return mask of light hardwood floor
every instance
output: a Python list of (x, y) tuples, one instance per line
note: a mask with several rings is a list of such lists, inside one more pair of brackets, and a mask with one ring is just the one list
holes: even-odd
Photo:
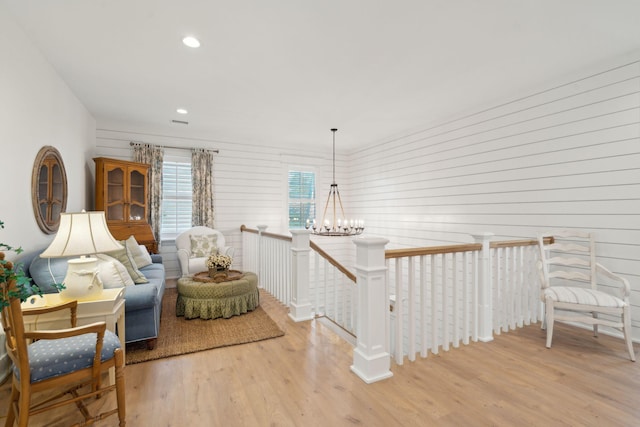
[[(623, 340), (605, 336), (594, 339), (588, 331), (556, 324), (553, 349), (545, 349), (545, 334), (535, 325), (499, 335), (491, 343), (475, 343), (402, 365), (391, 364), (394, 377), (371, 385), (366, 384), (350, 371), (353, 348), (317, 320), (295, 324), (287, 316), (287, 309), (268, 295), (262, 295), (262, 306), (285, 332), (285, 337), (128, 366), (126, 370), (128, 426), (369, 426), (557, 426), (640, 426), (640, 364), (629, 362)], [(32, 420), (31, 426), (65, 426), (78, 419), (72, 407)], [(6, 382), (0, 389), (0, 414), (5, 415), (10, 386)], [(96, 425), (115, 426), (118, 420), (114, 417)], [(113, 395), (94, 404), (112, 404)]]

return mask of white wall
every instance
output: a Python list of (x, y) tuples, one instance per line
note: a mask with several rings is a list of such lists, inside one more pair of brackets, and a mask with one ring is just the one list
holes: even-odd
[[(258, 224), (268, 225), (268, 231), (287, 234), (287, 207), (286, 203), (288, 166), (314, 166), (318, 174), (317, 188), (319, 200), (318, 208), (323, 204), (331, 183), (331, 133), (327, 130), (327, 140), (315, 151), (296, 149), (290, 150), (274, 147), (217, 141), (195, 136), (178, 136), (179, 132), (169, 136), (166, 131), (134, 128), (130, 125), (114, 123), (98, 123), (96, 155), (131, 160), (130, 140), (164, 146), (198, 147), (220, 150), (215, 159), (214, 193), (215, 201), (215, 227), (225, 235), (227, 245), (235, 246), (234, 269), (241, 266), (241, 239), (240, 228), (242, 224), (255, 229)], [(168, 278), (179, 277), (179, 271), (173, 242), (162, 242), (162, 252)], [(336, 179), (338, 183), (345, 174), (346, 168), (343, 156), (337, 156)], [(190, 151), (167, 148), (165, 154), (181, 156), (190, 162)]]
[[(493, 230), (497, 238), (530, 237), (542, 229), (576, 227), (596, 231), (601, 262), (632, 281), (634, 338), (640, 339), (640, 85), (640, 53), (627, 58), (610, 60), (591, 69), (556, 79), (530, 94), (515, 94), (512, 100), (376, 146), (363, 148), (346, 157), (338, 155), (337, 178), (349, 215), (366, 219), (367, 235), (380, 235), (392, 240), (391, 247), (421, 246), (470, 241), (469, 232)], [(230, 243), (240, 246), (239, 225), (267, 224), (272, 231), (284, 230), (286, 165), (312, 163), (321, 169), (317, 195), (322, 202), (331, 181), (331, 133), (313, 152), (218, 141), (196, 136), (139, 129), (126, 125), (101, 125), (96, 132), (95, 121), (11, 18), (4, 7), (0, 5), (0, 95), (0, 142), (2, 151), (3, 195), (0, 199), (0, 216), (7, 228), (0, 231), (0, 240), (29, 249), (44, 246), (52, 239), (40, 231), (35, 221), (30, 200), (31, 172), (36, 153), (44, 145), (53, 145), (60, 151), (67, 170), (69, 190), (68, 212), (92, 207), (94, 155), (130, 159), (129, 140), (164, 145), (181, 145), (219, 149), (216, 172), (216, 226), (230, 238)]]
[(0, 231), (0, 241), (29, 250), (45, 247), (53, 237), (42, 232), (36, 223), (31, 200), (31, 177), (34, 160), (41, 147), (47, 145), (55, 146), (61, 154), (66, 169), (68, 181), (68, 196), (67, 211), (76, 211), (90, 207), (90, 196), (93, 183), (91, 157), (95, 144), (95, 121), (92, 117), (40, 53), (29, 41), (26, 35), (14, 21), (4, 6), (0, 5), (0, 133), (2, 176), (2, 196), (0, 200), (0, 220), (5, 222), (5, 229)]
[(516, 96), (511, 100), (380, 145), (361, 149), (351, 155), (349, 206), (367, 219), (368, 233), (391, 239), (391, 247), (427, 246), (471, 241), (470, 232), (493, 231), (498, 239), (533, 237), (538, 231), (561, 228), (579, 228), (596, 232), (598, 256), (604, 265), (628, 278), (632, 287), (632, 313), (635, 339), (640, 339), (640, 66), (640, 53), (629, 57), (619, 58), (547, 84), (542, 90)]

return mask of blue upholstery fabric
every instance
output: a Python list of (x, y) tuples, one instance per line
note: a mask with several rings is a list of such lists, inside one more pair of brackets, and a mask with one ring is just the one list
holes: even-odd
[[(51, 340), (40, 340), (28, 345), (31, 381), (33, 383), (57, 376), (66, 374), (92, 366), (95, 352), (97, 333), (89, 333), (73, 337)], [(115, 349), (120, 348), (120, 341), (115, 334), (107, 330), (104, 337), (101, 358), (103, 362), (113, 357)], [(14, 366), (14, 374), (19, 378), (18, 368)]]
[(145, 284), (144, 286), (141, 284), (128, 287), (125, 288), (125, 299), (126, 309), (129, 311), (133, 311), (147, 308), (151, 308), (157, 303), (156, 299), (158, 294), (156, 284)]
[(154, 338), (157, 338), (159, 332), (162, 301), (165, 289), (165, 270), (160, 257), (152, 255), (153, 264), (140, 268), (140, 270), (150, 282), (148, 283), (125, 287), (125, 309), (126, 343)]

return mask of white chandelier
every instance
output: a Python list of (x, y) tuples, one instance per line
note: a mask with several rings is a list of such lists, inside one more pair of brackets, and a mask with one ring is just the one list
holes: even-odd
[[(335, 133), (338, 129), (335, 128), (331, 129), (333, 135), (333, 179), (325, 206), (321, 223), (317, 224), (316, 219), (307, 219), (305, 227), (307, 229), (311, 228), (314, 235), (331, 236), (345, 236), (360, 235), (364, 230), (364, 221), (360, 219), (348, 219), (345, 214), (337, 184), (335, 178)], [(331, 205), (332, 209), (330, 213), (332, 221), (327, 218), (327, 211)]]

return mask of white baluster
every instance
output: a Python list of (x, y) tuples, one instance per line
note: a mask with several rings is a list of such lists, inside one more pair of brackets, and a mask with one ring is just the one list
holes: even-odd
[(397, 364), (402, 365), (404, 357), (404, 336), (403, 332), (404, 328), (404, 315), (403, 292), (402, 269), (402, 258), (395, 258), (395, 296), (394, 315), (395, 323), (394, 325), (395, 329), (394, 333), (395, 341), (394, 357)]
[(448, 292), (449, 286), (448, 281), (447, 254), (443, 254), (442, 257), (442, 318), (442, 342), (444, 352), (449, 350), (450, 337), (449, 328), (449, 309)]
[(258, 261), (257, 263), (256, 274), (258, 275), (260, 286), (264, 288), (270, 292), (272, 291), (268, 289), (266, 278), (263, 274), (263, 266), (265, 263), (263, 259), (265, 253), (264, 249), (264, 245), (262, 233), (267, 229), (268, 225), (258, 225), (258, 248), (257, 257)]
[(439, 337), (438, 333), (437, 304), (437, 258), (442, 256), (434, 254), (435, 255), (431, 255), (431, 301), (430, 305), (431, 315), (432, 339), (431, 344), (431, 350), (433, 354), (438, 354), (439, 350)]
[(494, 234), (486, 232), (478, 235), (473, 235), (474, 239), (483, 246), (478, 264), (478, 275), (479, 279), (478, 284), (479, 326), (478, 339), (484, 342), (493, 341), (492, 326), (493, 322), (492, 303), (493, 305), (492, 296), (491, 266), (490, 239)]
[(414, 266), (415, 257), (409, 257), (408, 264), (408, 341), (408, 357), (410, 361), (415, 361), (416, 351), (415, 343), (416, 327), (415, 304), (415, 264)]
[(420, 303), (420, 319), (421, 341), (421, 351), (420, 353), (422, 357), (427, 357), (428, 351), (428, 345), (427, 341), (428, 337), (427, 318), (427, 270), (427, 257), (423, 254), (420, 258), (420, 272), (419, 279), (420, 283), (419, 285), (421, 302)]
[(469, 338), (470, 334), (469, 329), (469, 296), (472, 291), (471, 285), (471, 281), (469, 279), (469, 252), (464, 252), (463, 256), (462, 285), (462, 310), (463, 334), (462, 341), (464, 345), (469, 345)]
[(458, 269), (458, 253), (453, 253), (452, 256), (452, 306), (453, 332), (453, 339), (452, 343), (454, 348), (458, 348), (460, 341), (459, 334), (460, 336), (460, 331), (459, 296), (459, 288), (457, 271)]

